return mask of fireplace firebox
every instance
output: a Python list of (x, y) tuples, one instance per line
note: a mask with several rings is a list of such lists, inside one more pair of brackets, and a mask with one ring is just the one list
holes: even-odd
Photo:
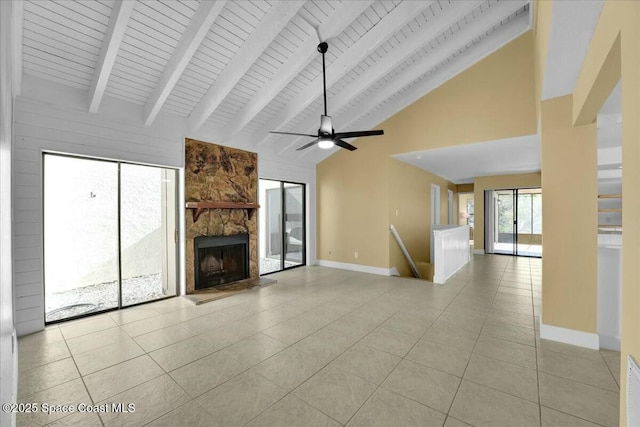
[(195, 291), (214, 287), (249, 278), (249, 234), (238, 234), (230, 236), (197, 236), (194, 241), (195, 269)]

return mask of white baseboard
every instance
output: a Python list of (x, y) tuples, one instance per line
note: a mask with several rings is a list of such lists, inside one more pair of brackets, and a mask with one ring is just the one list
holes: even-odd
[(398, 271), (394, 268), (382, 268), (356, 264), (346, 263), (324, 260), (318, 260), (318, 265), (333, 268), (373, 274), (385, 276), (391, 276)]
[(616, 351), (620, 351), (620, 337), (612, 336), (601, 334), (599, 336), (599, 344), (600, 348)]
[(484, 249), (474, 249), (473, 252), (475, 254), (482, 255), (486, 254), (485, 253)]
[(578, 346), (596, 350), (600, 348), (599, 336), (597, 334), (580, 331), (543, 324), (541, 317), (540, 322), (540, 338), (555, 341)]

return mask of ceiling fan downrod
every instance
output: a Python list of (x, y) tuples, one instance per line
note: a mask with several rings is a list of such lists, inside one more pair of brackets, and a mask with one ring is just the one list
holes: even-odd
[(358, 149), (341, 138), (355, 138), (380, 135), (384, 134), (383, 130), (341, 132), (336, 132), (332, 125), (331, 117), (328, 115), (327, 100), (326, 70), (325, 55), (328, 49), (328, 43), (322, 41), (317, 47), (317, 51), (322, 54), (323, 91), (324, 107), (324, 115), (321, 115), (320, 126), (316, 135), (312, 134), (291, 132), (271, 131), (271, 133), (277, 134), (301, 136), (312, 137), (314, 140), (296, 149), (296, 151), (304, 150), (316, 145), (324, 149), (332, 148), (336, 145), (344, 149), (351, 151)]
[(327, 116), (327, 97), (326, 84), (325, 61), (325, 53), (327, 52), (328, 48), (328, 44), (325, 42), (321, 42), (317, 47), (317, 49), (322, 55), (323, 78), (323, 83), (324, 105), (324, 115)]

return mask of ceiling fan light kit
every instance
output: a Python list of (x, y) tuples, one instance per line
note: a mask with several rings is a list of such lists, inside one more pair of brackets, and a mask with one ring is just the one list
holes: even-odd
[(325, 54), (329, 48), (327, 42), (321, 42), (317, 47), (318, 52), (322, 53), (323, 87), (324, 113), (321, 117), (320, 125), (317, 135), (298, 133), (273, 131), (269, 133), (288, 135), (315, 137), (315, 139), (299, 148), (295, 151), (300, 151), (309, 148), (314, 145), (318, 145), (320, 149), (330, 149), (337, 145), (352, 152), (358, 148), (343, 140), (343, 138), (352, 138), (381, 135), (384, 134), (383, 130), (359, 131), (336, 133), (332, 125), (332, 121), (330, 116), (328, 116), (327, 109), (326, 75), (325, 62)]
[(318, 143), (319, 148), (325, 149), (329, 149), (334, 147), (335, 145), (332, 139), (331, 138), (327, 138), (323, 137), (321, 138), (319, 138)]

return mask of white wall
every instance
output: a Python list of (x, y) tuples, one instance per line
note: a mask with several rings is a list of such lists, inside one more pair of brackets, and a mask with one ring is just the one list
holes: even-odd
[[(143, 124), (143, 107), (105, 96), (98, 114), (88, 113), (88, 92), (25, 75), (22, 96), (17, 99), (14, 122), (16, 139), (14, 155), (14, 198), (16, 223), (14, 229), (16, 312), (17, 332), (21, 335), (44, 328), (42, 221), (42, 151), (59, 152), (162, 166), (184, 168), (184, 138), (189, 137), (210, 142), (211, 130), (204, 127), (194, 135), (188, 134), (185, 120), (174, 115), (161, 113), (151, 127)], [(308, 183), (308, 240), (311, 250), (308, 256), (309, 263), (315, 262), (315, 168), (291, 166), (275, 160), (266, 160), (259, 157), (259, 173), (261, 177)], [(180, 287), (184, 293), (184, 243), (181, 238)], [(184, 174), (181, 169), (179, 184), (180, 191), (179, 200), (184, 201)], [(180, 234), (184, 237), (184, 211), (179, 209)]]
[[(11, 47), (11, 34), (12, 2), (0, 2), (0, 402), (5, 403), (15, 402), (16, 398), (17, 362), (17, 347), (14, 340), (14, 318), (12, 256), (12, 238), (11, 234), (12, 220), (11, 175), (12, 151), (12, 117), (13, 103)], [(7, 413), (0, 411), (0, 425), (5, 426), (15, 425), (15, 414)]]

